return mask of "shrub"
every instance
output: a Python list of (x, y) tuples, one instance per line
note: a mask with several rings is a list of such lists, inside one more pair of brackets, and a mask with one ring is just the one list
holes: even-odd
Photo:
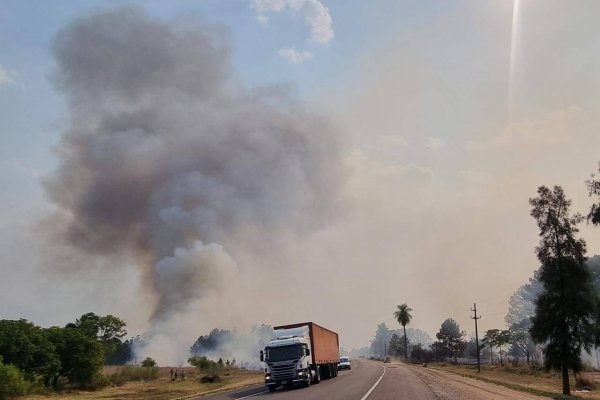
[(206, 375), (200, 378), (200, 382), (203, 383), (220, 383), (221, 381), (220, 375), (212, 374), (210, 375)]
[(147, 357), (141, 362), (141, 366), (145, 368), (151, 368), (156, 366), (157, 364), (155, 360), (149, 357)]
[(26, 381), (19, 369), (9, 364), (0, 363), (0, 400), (11, 399), (19, 395), (25, 394), (27, 387)]

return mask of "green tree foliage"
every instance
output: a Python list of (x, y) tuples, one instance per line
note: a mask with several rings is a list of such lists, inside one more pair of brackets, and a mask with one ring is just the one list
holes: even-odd
[(61, 364), (60, 369), (53, 375), (52, 381), (55, 386), (61, 376), (68, 378), (69, 382), (74, 385), (82, 388), (86, 388), (92, 386), (99, 375), (104, 363), (104, 355), (102, 347), (99, 341), (86, 335), (79, 329), (68, 327), (64, 328), (54, 327), (47, 329), (48, 338), (55, 348)]
[(388, 345), (388, 353), (396, 357), (400, 356), (402, 353), (403, 346), (403, 342), (399, 335), (395, 333), (394, 333), (391, 338)]
[(448, 355), (453, 355), (456, 360), (460, 352), (464, 349), (466, 345), (463, 339), (465, 332), (461, 331), (459, 326), (457, 322), (451, 318), (447, 318), (442, 324), (436, 336), (439, 342), (442, 343), (447, 350)]
[(404, 356), (405, 360), (408, 359), (408, 352), (407, 354), (408, 345), (406, 333), (406, 325), (409, 324), (412, 319), (412, 315), (410, 314), (413, 310), (405, 303), (397, 306), (397, 310), (394, 312), (394, 316), (398, 323), (403, 326), (404, 348)]
[(540, 231), (541, 240), (536, 249), (537, 255), (542, 264), (539, 276), (544, 288), (537, 301), (535, 315), (532, 320), (531, 335), (534, 341), (545, 345), (544, 353), (548, 368), (554, 368), (562, 370), (563, 394), (570, 395), (570, 388), (568, 376), (570, 368), (577, 372), (581, 367), (580, 355), (582, 347), (588, 350), (593, 342), (592, 329), (596, 305), (591, 273), (585, 265), (585, 242), (576, 237), (578, 223), (584, 218), (578, 214), (571, 215), (569, 210), (571, 203), (566, 197), (561, 187), (556, 185), (552, 190), (542, 185), (538, 190), (538, 197), (530, 199), (531, 215), (535, 218)]
[(26, 381), (20, 370), (16, 367), (12, 365), (3, 363), (0, 357), (0, 400), (9, 400), (21, 395), (24, 395), (28, 386)]
[(511, 334), (509, 330), (500, 330), (497, 336), (496, 337), (496, 344), (499, 350), (500, 358), (501, 365), (505, 365), (503, 363), (503, 359), (504, 347), (508, 345), (510, 343), (511, 339)]
[(28, 379), (32, 380), (39, 376), (47, 376), (52, 374), (60, 368), (60, 361), (58, 356), (56, 355), (54, 346), (48, 339), (43, 329), (25, 320), (0, 320), (0, 354), (5, 364), (10, 364), (22, 371)]
[(487, 346), (489, 348), (490, 352), (490, 363), (493, 364), (493, 348), (497, 346), (497, 338), (499, 333), (499, 329), (488, 329), (484, 334), (482, 341), (483, 346)]
[(536, 221), (540, 230), (541, 241), (536, 248), (536, 254), (544, 267), (545, 263), (570, 259), (582, 264), (585, 262), (585, 241), (574, 236), (579, 231), (576, 225), (584, 219), (580, 214), (571, 215), (569, 209), (572, 202), (566, 198), (563, 189), (559, 186), (554, 186), (553, 191), (542, 185), (537, 191), (538, 197), (529, 200), (532, 209), (530, 214)]
[[(213, 329), (208, 335), (199, 337), (190, 348), (190, 353), (193, 355), (200, 355), (209, 353), (213, 353), (219, 349), (222, 345), (226, 343), (230, 343), (234, 338), (234, 333), (227, 330)], [(272, 335), (272, 329), (271, 331), (271, 337)]]
[[(586, 181), (590, 196), (595, 196), (600, 198), (600, 180), (595, 173), (592, 173), (591, 178)], [(595, 225), (600, 225), (600, 202), (592, 204), (589, 212), (587, 216), (589, 222), (593, 223)], [(598, 171), (600, 174), (600, 163)]]
[(218, 369), (222, 366), (222, 359), (221, 361), (221, 365), (214, 361), (209, 359), (205, 356), (193, 356), (188, 359), (188, 363), (198, 368), (202, 372), (206, 372), (211, 371), (212, 373), (216, 373)]
[(410, 352), (410, 358), (411, 362), (428, 363), (432, 358), (432, 351), (424, 348), (421, 343), (416, 343), (418, 344), (411, 345)]
[(532, 325), (531, 320), (529, 319), (524, 319), (519, 323), (517, 323), (510, 326), (510, 341), (511, 347), (510, 351), (513, 356), (517, 356), (522, 355), (526, 357), (527, 364), (529, 365), (531, 355), (535, 348), (535, 345), (532, 340), (529, 331)]
[(151, 368), (156, 366), (157, 364), (155, 360), (149, 357), (147, 357), (141, 362), (141, 366), (145, 368)]
[(127, 332), (125, 329), (126, 323), (118, 317), (112, 315), (100, 316), (90, 312), (83, 315), (73, 324), (68, 324), (68, 327), (78, 329), (88, 337), (96, 339), (100, 341), (105, 355), (105, 364), (123, 364), (130, 360), (132, 355), (131, 348), (128, 341), (121, 340), (126, 336)]

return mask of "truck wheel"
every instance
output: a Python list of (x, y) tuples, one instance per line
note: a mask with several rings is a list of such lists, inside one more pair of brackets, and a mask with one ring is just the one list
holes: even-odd
[(333, 368), (334, 370), (333, 377), (337, 377), (338, 375), (338, 369), (337, 365), (334, 365)]
[(268, 386), (269, 391), (272, 392), (276, 391), (277, 387), (278, 386), (273, 385), (269, 385), (271, 386)]
[(315, 377), (313, 381), (313, 383), (317, 384), (320, 383), (321, 379), (321, 377), (320, 366), (316, 366), (315, 373)]
[(304, 387), (310, 387), (311, 385), (312, 377), (309, 375), (308, 379), (304, 382)]

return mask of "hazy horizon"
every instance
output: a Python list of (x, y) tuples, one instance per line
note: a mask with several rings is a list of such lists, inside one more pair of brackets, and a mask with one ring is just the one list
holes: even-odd
[[(88, 312), (117, 315), (127, 322), (130, 335), (147, 334), (174, 354), (214, 328), (244, 330), (255, 324), (279, 325), (310, 320), (338, 332), (345, 350), (368, 346), (379, 323), (398, 329), (392, 314), (399, 303), (413, 307), (411, 327), (434, 336), (444, 319), (453, 317), (468, 334), (474, 331), (470, 308), (477, 302), (480, 331), (503, 327), (509, 298), (539, 267), (534, 250), (540, 238), (528, 201), (540, 185), (561, 185), (573, 203), (572, 211), (586, 213), (592, 204), (585, 183), (600, 161), (600, 39), (595, 33), (600, 3), (589, 1), (503, 1), (385, 1), (379, 4), (317, 0), (286, 1), (251, 0), (162, 3), (133, 1), (125, 8), (110, 0), (96, 0), (85, 5), (65, 0), (35, 8), (14, 0), (0, 4), (0, 35), (9, 39), (0, 45), (0, 122), (2, 141), (0, 252), (4, 280), (0, 281), (1, 320), (24, 318), (41, 325), (63, 325)], [(578, 234), (587, 241), (587, 256), (600, 255), (600, 230), (583, 223)]]

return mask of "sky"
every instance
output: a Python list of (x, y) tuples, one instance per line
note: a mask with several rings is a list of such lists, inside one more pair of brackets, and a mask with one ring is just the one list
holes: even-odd
[[(66, 258), (62, 266), (46, 251), (60, 247), (47, 221), (58, 210), (68, 209), (62, 201), (74, 186), (41, 184), (61, 174), (60, 165), (67, 159), (64, 144), (83, 114), (75, 100), (79, 94), (59, 83), (77, 63), (69, 64), (52, 50), (58, 34), (76, 21), (123, 8), (123, 1), (66, 1), (40, 2), (3, 0), (0, 6), (0, 183), (4, 189), (0, 202), (1, 318), (25, 318), (45, 326), (68, 323), (87, 311), (122, 316), (133, 335), (156, 330), (156, 302), (163, 298), (157, 280), (174, 259), (209, 250), (210, 256), (227, 265), (222, 296), (194, 296), (195, 307), (169, 317), (169, 324), (181, 324), (194, 338), (216, 327), (241, 329), (260, 323), (274, 325), (310, 320), (339, 331), (341, 343), (347, 349), (368, 345), (379, 322), (396, 327), (392, 314), (398, 304), (407, 303), (414, 309), (411, 325), (434, 335), (445, 318), (453, 317), (468, 334), (473, 331), (470, 309), (477, 301), (480, 331), (504, 326), (508, 298), (539, 267), (534, 252), (539, 236), (528, 202), (540, 185), (562, 185), (576, 210), (585, 214), (592, 202), (584, 184), (600, 162), (600, 37), (597, 32), (600, 4), (594, 1), (522, 0), (455, 1), (219, 0), (128, 2), (148, 19), (172, 27), (202, 26), (226, 44), (225, 69), (230, 67), (234, 96), (225, 88), (232, 110), (246, 107), (241, 99), (256, 95), (264, 106), (254, 112), (286, 119), (316, 152), (304, 161), (319, 164), (301, 172), (332, 179), (330, 191), (321, 188), (321, 179), (308, 180), (315, 198), (306, 201), (302, 191), (274, 181), (288, 196), (272, 194), (246, 199), (252, 213), (257, 207), (278, 219), (275, 226), (251, 219), (252, 230), (242, 223), (224, 230), (202, 231), (203, 245), (188, 241), (160, 254), (148, 270), (137, 257), (118, 259), (110, 248), (88, 257)], [(600, 254), (600, 230), (583, 224), (579, 233), (588, 242), (588, 255)], [(273, 169), (285, 168), (292, 156), (305, 157), (293, 152)], [(251, 176), (263, 190), (268, 185), (255, 175)], [(145, 275), (158, 270), (151, 284)], [(268, 150), (256, 154), (270, 159)]]

